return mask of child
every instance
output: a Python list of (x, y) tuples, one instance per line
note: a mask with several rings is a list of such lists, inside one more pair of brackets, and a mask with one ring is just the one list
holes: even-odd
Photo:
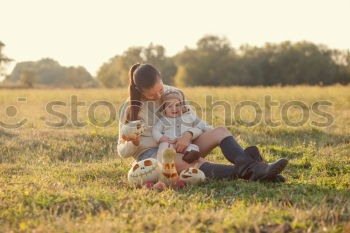
[[(199, 128), (204, 123), (200, 122), (200, 125), (194, 113), (190, 109), (185, 106), (184, 101), (184, 97), (181, 91), (175, 90), (169, 90), (162, 95), (161, 100), (162, 112), (161, 117), (158, 121), (153, 127), (152, 132), (154, 138), (159, 144), (157, 155), (157, 160), (162, 163), (162, 155), (164, 150), (170, 146), (174, 147), (174, 143), (176, 142), (176, 138), (181, 136), (184, 132), (189, 131), (193, 128)], [(191, 163), (196, 160), (200, 157), (199, 147), (194, 144), (190, 144), (186, 149), (183, 160), (189, 163)]]

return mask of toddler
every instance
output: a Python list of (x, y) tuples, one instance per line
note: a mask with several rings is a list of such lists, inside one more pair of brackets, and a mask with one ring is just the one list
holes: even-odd
[[(183, 93), (177, 90), (171, 90), (164, 93), (161, 98), (161, 117), (158, 121), (153, 127), (152, 132), (154, 138), (159, 144), (157, 155), (157, 160), (162, 163), (162, 155), (164, 150), (170, 146), (174, 147), (174, 143), (176, 142), (176, 138), (180, 137), (184, 132), (189, 131), (193, 128), (197, 128), (200, 126), (196, 120), (197, 119), (194, 113), (190, 109), (185, 106)], [(183, 158), (186, 162), (190, 163), (196, 160), (200, 157), (199, 147), (195, 144), (191, 144), (187, 147)]]

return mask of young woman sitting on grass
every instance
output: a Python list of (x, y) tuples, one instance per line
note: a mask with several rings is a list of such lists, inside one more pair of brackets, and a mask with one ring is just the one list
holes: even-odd
[[(256, 146), (244, 149), (238, 144), (230, 132), (224, 127), (220, 126), (215, 128), (205, 127), (205, 129), (199, 127), (191, 128), (178, 137), (174, 142), (174, 147), (177, 153), (175, 158), (176, 168), (179, 174), (183, 170), (193, 166), (197, 163), (198, 168), (203, 171), (207, 178), (220, 179), (226, 178), (235, 179), (240, 178), (252, 181), (262, 181), (281, 182), (285, 181), (284, 177), (280, 174), (286, 166), (288, 162), (286, 159), (282, 158), (272, 163), (265, 163)], [(159, 116), (158, 111), (161, 106), (160, 100), (163, 93), (172, 90), (176, 91), (179, 90), (174, 87), (163, 84), (160, 72), (150, 64), (134, 64), (130, 69), (129, 98), (123, 105), (120, 111), (119, 125), (118, 154), (123, 158), (132, 156), (135, 160), (140, 161), (149, 158), (157, 158), (158, 143), (154, 138), (152, 134), (152, 128), (155, 124)], [(121, 129), (124, 124), (136, 120), (143, 120), (148, 127), (144, 131), (143, 135), (133, 138), (129, 138), (122, 134)], [(217, 146), (219, 146), (224, 156), (233, 165), (219, 164), (205, 161), (205, 157)], [(191, 143), (198, 146), (201, 156), (200, 158), (190, 163), (183, 160), (184, 154)], [(200, 119), (199, 124), (207, 125)]]

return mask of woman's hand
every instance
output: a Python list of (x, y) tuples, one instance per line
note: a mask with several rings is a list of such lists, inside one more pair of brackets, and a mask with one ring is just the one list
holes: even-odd
[(125, 141), (130, 141), (136, 146), (138, 146), (140, 143), (140, 138), (138, 137), (133, 138), (129, 138), (123, 135), (122, 134), (122, 139)]
[(184, 153), (186, 149), (189, 145), (191, 141), (193, 136), (191, 132), (187, 131), (181, 136), (182, 137), (177, 138), (175, 146), (176, 151), (179, 153)]

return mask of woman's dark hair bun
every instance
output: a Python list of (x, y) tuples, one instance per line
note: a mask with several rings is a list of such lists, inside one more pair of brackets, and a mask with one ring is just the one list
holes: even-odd
[(140, 63), (136, 63), (132, 65), (129, 71), (130, 83), (131, 85), (135, 85), (134, 77), (134, 73), (136, 70), (141, 64)]

